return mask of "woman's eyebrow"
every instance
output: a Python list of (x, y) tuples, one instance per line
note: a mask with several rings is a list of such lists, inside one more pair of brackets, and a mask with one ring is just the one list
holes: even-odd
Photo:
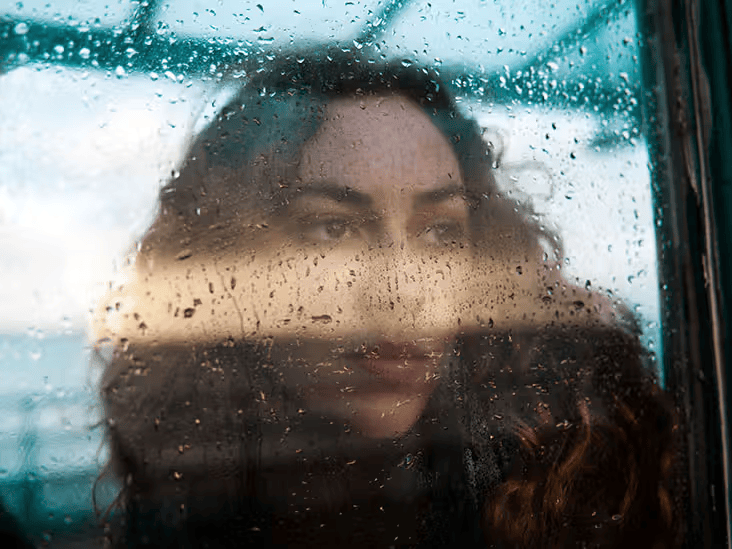
[(465, 194), (462, 186), (455, 183), (449, 183), (442, 187), (435, 189), (418, 193), (417, 194), (414, 199), (414, 206), (418, 207), (437, 204), (455, 196), (464, 197)]
[(312, 183), (305, 187), (300, 188), (293, 198), (294, 201), (311, 196), (322, 197), (342, 203), (354, 206), (367, 207), (371, 205), (373, 201), (372, 197), (366, 194), (346, 186), (331, 182), (325, 181), (319, 181)]

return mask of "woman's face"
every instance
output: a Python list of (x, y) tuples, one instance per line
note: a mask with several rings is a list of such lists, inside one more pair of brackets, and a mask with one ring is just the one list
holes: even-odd
[[(468, 261), (465, 245), (470, 218), (460, 167), (451, 145), (418, 106), (401, 96), (374, 96), (336, 100), (327, 106), (319, 131), (304, 144), (299, 163), (299, 186), (290, 196), (282, 217), (275, 223), (279, 228), (280, 244), (309, 252), (317, 263), (325, 260), (344, 278), (342, 295), (324, 295), (324, 311), (342, 310), (347, 328), (325, 338), (286, 338), (274, 346), (280, 362), (288, 363), (283, 377), (299, 386), (308, 405), (315, 412), (346, 418), (367, 436), (389, 436), (407, 430), (422, 411), (439, 375), (454, 334), (451, 328), (423, 322), (439, 293), (449, 282), (449, 262)], [(320, 282), (306, 277), (299, 281), (299, 290), (316, 296), (323, 291)], [(359, 273), (352, 269), (342, 269), (342, 265), (356, 265)]]
[[(96, 334), (124, 343), (158, 345), (165, 343), (202, 346), (231, 339), (263, 342), (279, 382), (298, 398), (307, 412), (348, 423), (368, 437), (387, 437), (407, 431), (419, 416), (451, 357), (456, 337), (465, 331), (510, 326), (535, 314), (536, 276), (506, 258), (517, 252), (480, 249), (470, 242), (469, 228), (472, 212), (464, 196), (464, 183), (454, 149), (421, 108), (401, 95), (342, 98), (332, 102), (322, 111), (322, 125), (300, 150), (294, 180), (282, 182), (286, 205), (256, 221), (247, 214), (247, 226), (224, 246), (182, 250), (177, 254), (141, 254), (122, 292), (106, 301), (103, 327)], [(510, 237), (501, 246), (512, 248)], [(189, 240), (181, 234), (182, 247)]]

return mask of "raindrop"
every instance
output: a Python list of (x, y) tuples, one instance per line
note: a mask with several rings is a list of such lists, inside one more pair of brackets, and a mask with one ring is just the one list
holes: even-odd
[(17, 24), (14, 28), (14, 33), (21, 36), (26, 34), (28, 32), (29, 28), (27, 24), (23, 22)]
[(311, 318), (314, 323), (317, 323), (328, 324), (332, 322), (332, 318), (330, 315), (324, 314), (326, 315), (312, 316)]
[(89, 59), (90, 55), (90, 50), (87, 48), (81, 48), (79, 52), (79, 56), (83, 59)]
[(124, 68), (121, 66), (117, 66), (115, 70), (115, 74), (117, 78), (123, 78), (126, 76), (126, 72)]

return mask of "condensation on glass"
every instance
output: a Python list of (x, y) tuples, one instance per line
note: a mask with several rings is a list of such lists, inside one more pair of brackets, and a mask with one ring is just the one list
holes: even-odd
[(683, 536), (676, 431), (679, 419), (662, 387), (657, 257), (648, 144), (641, 130), (640, 46), (634, 2), (394, 2), (276, 2), (15, 3), (0, 13), (3, 61), (0, 65), (0, 271), (4, 283), (0, 288), (0, 407), (7, 419), (0, 431), (3, 528), (37, 545), (107, 539), (113, 546), (490, 546), (497, 543), (527, 547), (677, 545)]

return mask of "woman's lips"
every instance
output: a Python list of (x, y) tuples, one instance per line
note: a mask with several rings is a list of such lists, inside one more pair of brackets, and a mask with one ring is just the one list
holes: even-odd
[(436, 353), (430, 356), (423, 355), (397, 358), (389, 357), (385, 358), (359, 354), (353, 354), (342, 357), (341, 367), (326, 374), (322, 369), (316, 378), (310, 378), (311, 382), (306, 384), (306, 392), (321, 394), (325, 397), (339, 395), (381, 393), (411, 393), (420, 392), (422, 388), (439, 378), (441, 355)]
[(344, 358), (349, 367), (368, 373), (370, 378), (375, 378), (384, 383), (403, 386), (418, 385), (428, 382), (436, 376), (438, 371), (442, 353), (429, 348), (423, 344), (381, 342), (364, 352), (348, 354)]
[(352, 368), (362, 370), (370, 373), (378, 380), (395, 385), (412, 385), (423, 384), (435, 377), (437, 369), (437, 358), (422, 356), (403, 358), (375, 358), (367, 356), (355, 357), (347, 357), (347, 362)]

